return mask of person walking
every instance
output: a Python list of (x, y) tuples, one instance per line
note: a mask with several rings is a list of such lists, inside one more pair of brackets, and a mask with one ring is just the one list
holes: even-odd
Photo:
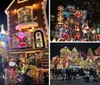
[(4, 72), (2, 60), (2, 56), (0, 54), (0, 74), (2, 74)]
[(4, 59), (3, 65), (4, 69), (8, 67), (9, 65), (7, 59)]
[(26, 68), (26, 71), (23, 77), (23, 85), (34, 85), (33, 82), (32, 74), (32, 70), (28, 68), (27, 70)]
[(4, 69), (4, 75), (5, 73), (4, 77), (5, 81), (5, 85), (9, 85), (10, 81), (9, 83), (10, 79), (10, 70), (7, 68)]

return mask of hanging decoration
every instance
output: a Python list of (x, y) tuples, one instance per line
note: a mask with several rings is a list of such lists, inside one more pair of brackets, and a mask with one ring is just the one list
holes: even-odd
[(58, 24), (63, 24), (63, 22), (64, 16), (63, 18), (64, 7), (62, 6), (58, 6), (58, 11), (57, 18)]
[[(21, 31), (17, 33), (13, 36), (13, 44), (14, 48), (20, 48), (31, 47), (32, 45), (32, 40), (31, 36), (32, 36), (30, 32), (25, 32)], [(30, 41), (30, 42), (29, 43), (29, 41)]]

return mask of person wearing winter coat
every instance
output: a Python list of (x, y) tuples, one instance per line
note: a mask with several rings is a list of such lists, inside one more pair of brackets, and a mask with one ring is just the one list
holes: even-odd
[(27, 70), (26, 68), (26, 73), (24, 75), (23, 85), (34, 85), (33, 82), (32, 74), (32, 70), (28, 68)]
[(2, 73), (0, 73), (0, 85), (5, 85), (5, 81), (2, 75)]

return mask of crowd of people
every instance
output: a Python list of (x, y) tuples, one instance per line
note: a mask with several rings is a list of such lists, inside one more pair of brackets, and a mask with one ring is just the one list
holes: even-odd
[(60, 69), (53, 68), (52, 70), (51, 68), (51, 75), (53, 78), (57, 78), (63, 80), (61, 81), (68, 80), (73, 80), (80, 79), (82, 83), (83, 81), (88, 82), (94, 81), (99, 82), (100, 82), (100, 69), (90, 68), (91, 69), (85, 68), (86, 69), (80, 68), (70, 68), (66, 69), (68, 68)]
[[(34, 69), (32, 68), (30, 68), (30, 66), (25, 67), (24, 69), (22, 68), (24, 67), (20, 67), (18, 66), (20, 61), (20, 59), (18, 62), (17, 58), (15, 62), (17, 64), (15, 66), (11, 66), (9, 65), (9, 61), (6, 60), (8, 59), (4, 59), (4, 62), (1, 56), (0, 59), (0, 85), (48, 85), (49, 83), (48, 71), (44, 71), (41, 67), (41, 69), (36, 68), (36, 67), (32, 65), (32, 67), (34, 67)], [(25, 70), (23, 72), (22, 69)], [(35, 74), (34, 76), (33, 78), (33, 74)], [(39, 74), (38, 75), (38, 76), (35, 75)], [(36, 74), (35, 72), (36, 70)]]

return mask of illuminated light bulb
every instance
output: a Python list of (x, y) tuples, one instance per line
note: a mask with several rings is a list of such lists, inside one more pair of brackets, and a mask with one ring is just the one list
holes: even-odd
[(94, 30), (91, 32), (94, 34), (97, 32)]
[(37, 5), (35, 4), (33, 4), (33, 7)]
[(29, 32), (33, 32), (33, 29), (32, 29), (30, 30), (29, 31)]
[(32, 27), (32, 30), (34, 30), (34, 27)]
[(76, 31), (80, 31), (80, 29), (76, 29)]
[(16, 12), (18, 10), (15, 9), (14, 11)]
[(87, 26), (83, 28), (86, 30), (89, 30), (89, 26)]
[(0, 45), (2, 45), (2, 41), (0, 41)]
[(5, 42), (2, 42), (2, 45), (5, 45)]
[(5, 42), (0, 41), (0, 46), (1, 44), (4, 48), (5, 46)]
[(85, 30), (83, 30), (83, 33), (87, 33), (87, 31)]
[(14, 11), (16, 12), (18, 10), (15, 9)]

